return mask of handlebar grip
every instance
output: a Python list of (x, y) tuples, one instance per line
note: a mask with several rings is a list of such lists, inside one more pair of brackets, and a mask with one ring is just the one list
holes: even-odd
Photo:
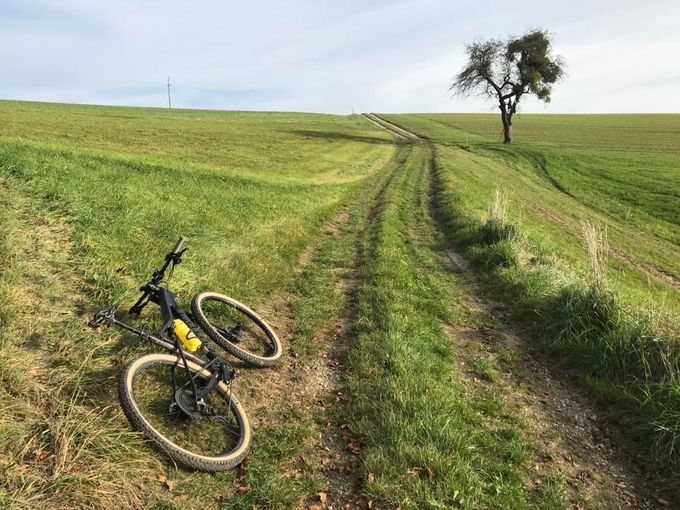
[(175, 254), (179, 252), (183, 244), (186, 240), (186, 237), (182, 236), (180, 236), (176, 244), (172, 250), (171, 253)]

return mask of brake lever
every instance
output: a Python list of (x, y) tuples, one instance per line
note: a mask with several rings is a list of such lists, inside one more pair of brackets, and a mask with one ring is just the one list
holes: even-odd
[(176, 253), (172, 252), (171, 252), (166, 255), (166, 260), (169, 261), (175, 266), (181, 263), (182, 257), (183, 255), (187, 250), (189, 248), (185, 248)]

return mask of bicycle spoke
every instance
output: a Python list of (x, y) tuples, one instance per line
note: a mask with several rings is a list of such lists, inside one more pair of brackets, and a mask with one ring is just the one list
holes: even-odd
[[(204, 415), (196, 406), (188, 373), (181, 367), (167, 365), (148, 367), (136, 377), (133, 390), (136, 402), (141, 412), (153, 427), (177, 446), (205, 456), (216, 456), (232, 449), (240, 437), (239, 425), (229, 404), (232, 395), (223, 395), (214, 390), (203, 398), (206, 408), (212, 410), (212, 416)], [(176, 392), (186, 391), (186, 400), (178, 407), (176, 400)], [(195, 414), (189, 415), (182, 410), (182, 406), (193, 406)], [(195, 376), (200, 388), (208, 382), (199, 376)], [(171, 394), (173, 371), (176, 383), (176, 390)]]

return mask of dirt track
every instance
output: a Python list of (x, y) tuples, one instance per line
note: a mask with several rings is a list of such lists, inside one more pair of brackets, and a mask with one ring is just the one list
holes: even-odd
[[(482, 314), (501, 326), (490, 328), (485, 326), (455, 328), (444, 326), (445, 331), (460, 353), (458, 363), (462, 372), (467, 373), (470, 385), (494, 385), (508, 409), (519, 411), (525, 424), (527, 436), (539, 445), (541, 462), (534, 466), (535, 470), (552, 472), (567, 479), (569, 488), (588, 505), (575, 508), (666, 508), (672, 506), (667, 495), (661, 490), (648, 484), (644, 473), (631, 459), (633, 453), (624, 445), (617, 445), (605, 414), (583, 395), (575, 380), (576, 375), (536, 352), (530, 340), (506, 320), (506, 311), (482, 296), (474, 274), (463, 256), (449, 247), (445, 255), (449, 268), (459, 275), (467, 296), (465, 305), (473, 314)], [(484, 381), (474, 374), (473, 363), (481, 358), (496, 358), (500, 356), (513, 360), (503, 364), (504, 369), (496, 381)], [(393, 133), (398, 140), (408, 143), (430, 143), (425, 140), (370, 113), (367, 118), (376, 125)], [(436, 228), (437, 222), (436, 206), (431, 190), (429, 196), (429, 219)]]

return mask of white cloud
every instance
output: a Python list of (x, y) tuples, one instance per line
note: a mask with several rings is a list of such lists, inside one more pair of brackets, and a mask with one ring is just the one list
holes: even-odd
[(679, 71), (671, 63), (680, 51), (680, 4), (668, 1), (546, 1), (526, 0), (522, 2), (421, 0), (363, 2), (330, 0), (229, 2), (211, 0), (201, 2), (108, 0), (89, 2), (74, 0), (32, 1), (7, 0), (0, 4), (0, 98), (161, 106), (165, 105), (165, 78), (172, 75), (175, 106), (192, 107), (323, 111), (343, 113), (355, 108), (359, 111), (494, 111), (492, 104), (476, 99), (453, 99), (446, 93), (449, 82), (464, 61), (463, 46), (477, 36), (500, 37), (539, 25), (555, 32), (555, 48), (569, 63), (568, 78), (556, 87), (551, 106), (528, 100), (523, 111), (580, 112), (611, 111), (680, 111), (673, 89)]

